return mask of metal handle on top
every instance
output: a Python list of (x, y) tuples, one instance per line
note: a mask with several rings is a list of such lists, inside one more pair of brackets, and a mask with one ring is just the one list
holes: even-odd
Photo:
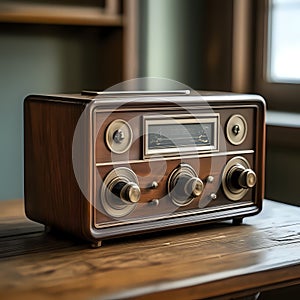
[(116, 96), (145, 95), (190, 95), (191, 91), (189, 90), (173, 90), (153, 91), (144, 90), (138, 91), (94, 91), (84, 90), (80, 93), (83, 95), (94, 96)]

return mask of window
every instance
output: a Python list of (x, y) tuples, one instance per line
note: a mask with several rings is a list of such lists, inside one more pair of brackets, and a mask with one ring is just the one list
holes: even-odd
[(268, 29), (268, 37), (269, 39), (267, 51), (269, 56), (267, 70), (268, 70), (267, 77), (270, 82), (300, 83), (300, 0), (272, 0), (270, 3)]
[[(262, 95), (266, 99), (268, 108), (267, 117), (266, 164), (266, 198), (280, 201), (292, 204), (299, 205), (299, 192), (297, 188), (298, 182), (297, 167), (300, 162), (300, 129), (300, 18), (300, 0), (256, 0), (255, 14), (253, 19), (256, 26), (256, 34), (254, 38), (256, 50), (255, 74), (254, 91)], [(284, 184), (281, 184), (283, 180), (284, 175)], [(293, 113), (284, 113), (284, 111)]]
[(256, 21), (257, 31), (256, 66), (254, 87), (254, 91), (264, 96), (267, 100), (268, 108), (274, 110), (300, 112), (300, 0), (256, 0), (257, 10)]

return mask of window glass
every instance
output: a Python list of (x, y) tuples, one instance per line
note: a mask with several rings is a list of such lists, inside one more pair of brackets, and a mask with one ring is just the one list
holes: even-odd
[(270, 6), (269, 33), (268, 62), (268, 71), (267, 73), (268, 81), (274, 82), (291, 83), (300, 83), (300, 0), (270, 0)]

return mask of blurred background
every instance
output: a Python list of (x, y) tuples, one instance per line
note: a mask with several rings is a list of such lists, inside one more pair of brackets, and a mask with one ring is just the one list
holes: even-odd
[(126, 79), (148, 76), (165, 77), (179, 81), (197, 90), (213, 90), (260, 94), (266, 99), (268, 108), (267, 129), (266, 198), (293, 204), (300, 205), (299, 191), (297, 187), (300, 159), (300, 0), (105, 0), (68, 0), (62, 1), (30, 0), (0, 1), (0, 200), (23, 198), (23, 100), (30, 93), (79, 93), (82, 89), (103, 90)]

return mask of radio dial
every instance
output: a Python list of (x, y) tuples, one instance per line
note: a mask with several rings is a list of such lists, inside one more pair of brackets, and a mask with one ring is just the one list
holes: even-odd
[(140, 188), (139, 187), (136, 183), (132, 182), (128, 182), (120, 181), (115, 184), (112, 189), (112, 193), (126, 203), (136, 203), (139, 201), (141, 194)]
[(235, 157), (228, 162), (224, 169), (222, 177), (222, 182), (224, 191), (228, 198), (232, 200), (239, 200), (247, 193), (248, 189), (252, 188), (255, 186), (257, 178), (255, 172), (251, 169), (249, 164), (247, 160), (241, 157)]
[(138, 179), (136, 175), (131, 169), (124, 167), (118, 167), (120, 168), (113, 169), (105, 178), (101, 187), (100, 194), (100, 199), (101, 205), (104, 210), (109, 216), (116, 217), (123, 217), (127, 215), (133, 211), (137, 205), (138, 201), (140, 200), (141, 192), (139, 185)]
[(233, 192), (242, 188), (242, 189), (246, 189), (254, 187), (256, 183), (256, 175), (253, 170), (246, 168), (239, 164), (237, 164), (230, 169), (227, 176), (227, 181), (229, 189)]
[(255, 186), (256, 182), (256, 175), (253, 170), (249, 169), (245, 169), (240, 173), (238, 181), (239, 185), (243, 188), (251, 188)]
[(173, 171), (169, 178), (168, 183), (168, 190), (172, 200), (176, 205), (180, 206), (184, 206), (189, 204), (194, 198), (198, 197), (202, 194), (204, 187), (202, 180), (198, 178), (196, 173), (194, 169), (190, 165), (186, 164), (182, 164)]
[[(196, 197), (200, 196), (203, 190), (203, 183), (199, 178), (195, 177), (181, 176), (184, 177), (182, 181), (183, 181), (183, 183), (185, 195), (189, 197), (189, 196)], [(185, 184), (184, 182), (185, 180)]]

